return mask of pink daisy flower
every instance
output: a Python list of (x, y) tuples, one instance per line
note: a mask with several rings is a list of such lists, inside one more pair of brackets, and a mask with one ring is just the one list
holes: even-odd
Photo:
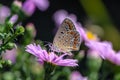
[(44, 64), (44, 62), (46, 62), (50, 63), (54, 65), (63, 66), (72, 66), (70, 67), (78, 66), (77, 61), (78, 60), (72, 59), (64, 59), (63, 57), (67, 55), (68, 54), (63, 54), (59, 56), (57, 55), (53, 52), (48, 53), (47, 51), (42, 49), (40, 46), (40, 45), (33, 44), (29, 44), (28, 46), (27, 44), (26, 51), (30, 53), (36, 57), (37, 57), (37, 59), (40, 64)]

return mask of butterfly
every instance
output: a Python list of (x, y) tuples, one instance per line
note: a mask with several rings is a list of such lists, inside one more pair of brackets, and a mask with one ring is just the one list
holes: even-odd
[(81, 43), (80, 36), (79, 32), (77, 31), (75, 26), (72, 21), (73, 20), (68, 19), (70, 18), (65, 18), (63, 21), (56, 34), (53, 41), (53, 46), (51, 47), (53, 51), (60, 52), (66, 52), (75, 51), (79, 50), (80, 44)]

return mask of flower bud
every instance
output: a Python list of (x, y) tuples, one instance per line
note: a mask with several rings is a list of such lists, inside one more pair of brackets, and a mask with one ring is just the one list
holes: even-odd
[(12, 64), (11, 60), (7, 60), (6, 62), (8, 65), (12, 65)]
[(14, 48), (15, 46), (15, 44), (10, 42), (4, 47), (9, 50), (10, 50)]
[(20, 26), (17, 26), (16, 29), (15, 34), (18, 35), (23, 34), (25, 30), (24, 31), (24, 27)]
[(30, 23), (26, 25), (26, 29), (30, 34), (33, 38), (34, 37), (36, 36), (36, 31), (35, 27), (33, 23)]
[(9, 21), (12, 25), (13, 24), (17, 21), (18, 17), (19, 16), (15, 14), (15, 15), (12, 16)]
[(19, 13), (20, 10), (22, 6), (22, 2), (20, 1), (15, 0), (12, 5), (11, 7), (12, 11), (12, 13), (16, 13), (14, 14)]

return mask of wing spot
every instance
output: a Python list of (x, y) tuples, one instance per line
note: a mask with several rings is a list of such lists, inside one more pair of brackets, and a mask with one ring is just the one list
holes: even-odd
[(61, 32), (61, 34), (64, 34), (64, 32)]

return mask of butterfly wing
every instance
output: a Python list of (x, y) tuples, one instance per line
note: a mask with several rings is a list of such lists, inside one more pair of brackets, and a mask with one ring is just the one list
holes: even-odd
[[(65, 35), (62, 33), (64, 33), (71, 30), (76, 30), (76, 29), (73, 23), (70, 19), (66, 18), (62, 23), (57, 32), (54, 38), (55, 41), (56, 37), (57, 39), (59, 35)], [(53, 40), (53, 42), (54, 42), (54, 41)]]
[(75, 50), (78, 50), (80, 45), (80, 34), (77, 32), (75, 27), (73, 23), (70, 19), (66, 18), (62, 23), (57, 32), (53, 41), (53, 45), (59, 50), (64, 51), (62, 52), (67, 52)]
[[(60, 44), (62, 44), (59, 47), (62, 50), (67, 52), (69, 52), (69, 51), (76, 51), (76, 50), (79, 50), (79, 46), (80, 46), (80, 36), (79, 33), (77, 31), (68, 31), (68, 32), (66, 32), (66, 35), (64, 36), (64, 40), (63, 39), (61, 40)], [(62, 45), (62, 46), (61, 46)]]
[[(69, 51), (76, 51), (76, 50), (79, 50), (80, 44), (82, 42), (80, 41), (80, 35), (79, 32), (76, 31), (70, 31), (66, 33), (69, 34), (66, 37), (65, 43), (68, 43), (66, 44), (66, 48), (68, 48)], [(68, 40), (67, 39), (68, 39)], [(67, 41), (66, 41), (67, 40)]]

